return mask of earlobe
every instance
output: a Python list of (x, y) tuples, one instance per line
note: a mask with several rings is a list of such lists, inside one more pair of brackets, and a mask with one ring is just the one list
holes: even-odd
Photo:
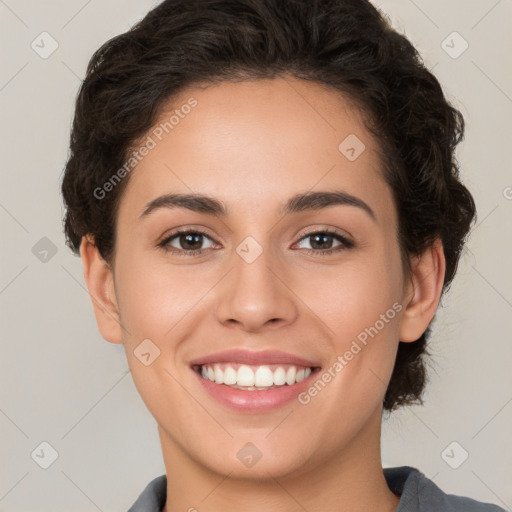
[(122, 329), (117, 301), (115, 293), (114, 281), (112, 271), (110, 267), (101, 255), (91, 236), (87, 235), (81, 238), (80, 253), (83, 265), (84, 277), (92, 302), (99, 332), (104, 339), (112, 343), (123, 343)]
[(404, 295), (404, 308), (400, 328), (400, 342), (414, 342), (424, 333), (435, 314), (439, 302), (443, 287), (446, 266), (442, 242), (438, 239), (420, 255), (411, 261), (411, 271), (410, 280)]

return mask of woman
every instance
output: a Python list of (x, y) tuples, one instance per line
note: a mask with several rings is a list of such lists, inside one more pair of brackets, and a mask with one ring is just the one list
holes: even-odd
[(167, 473), (149, 484), (130, 511), (317, 510), (363, 511), (502, 510), (496, 506), (446, 494), (414, 467), (382, 468), (380, 453), (381, 413), (420, 401), (425, 382), (424, 355), (430, 326), (441, 296), (453, 279), (461, 250), (475, 214), (473, 198), (459, 180), (454, 150), (463, 135), (463, 116), (447, 102), (438, 83), (407, 39), (395, 32), (367, 0), (166, 0), (129, 31), (109, 41), (93, 55), (77, 100), (70, 154), (61, 188), (67, 209), (65, 227), (69, 247), (80, 253), (101, 336), (113, 343), (123, 343), (136, 387), (157, 423)]

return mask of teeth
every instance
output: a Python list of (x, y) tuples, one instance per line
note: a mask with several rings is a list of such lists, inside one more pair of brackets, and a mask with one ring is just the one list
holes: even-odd
[(296, 369), (295, 367), (291, 367), (287, 370), (286, 377), (286, 383), (289, 385), (293, 385), (296, 381)]
[(224, 375), (222, 371), (218, 365), (216, 363), (214, 366), (214, 370), (215, 382), (218, 384), (223, 384), (224, 382)]
[[(273, 377), (273, 373), (268, 366), (259, 366), (254, 375), (254, 385), (257, 387), (268, 387), (274, 385)], [(253, 371), (249, 369), (251, 372)]]
[(243, 365), (241, 365), (238, 370), (237, 375), (237, 385), (242, 386), (254, 386), (255, 382), (255, 377), (254, 373), (250, 367)]
[(285, 367), (276, 365), (270, 365), (252, 366), (226, 363), (222, 364), (212, 364), (201, 366), (201, 373), (202, 377), (218, 384), (224, 384), (239, 389), (247, 389), (252, 390), (273, 388), (277, 386), (290, 385), (300, 382), (309, 376), (313, 372), (311, 368), (298, 367), (291, 365)]
[(285, 368), (280, 367), (275, 370), (273, 374), (273, 378), (274, 384), (280, 386), (285, 384), (286, 382), (286, 373), (284, 369)]
[(229, 385), (233, 385), (237, 383), (237, 372), (231, 367), (229, 366), (225, 368), (224, 373), (224, 384)]

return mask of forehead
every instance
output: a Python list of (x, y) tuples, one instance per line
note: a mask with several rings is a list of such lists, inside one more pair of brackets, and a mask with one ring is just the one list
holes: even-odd
[(164, 193), (175, 192), (209, 194), (240, 210), (254, 208), (272, 202), (281, 205), (294, 193), (317, 189), (343, 189), (352, 195), (364, 196), (364, 200), (375, 204), (375, 209), (388, 208), (390, 196), (383, 179), (377, 143), (365, 128), (360, 111), (348, 98), (326, 86), (293, 78), (279, 78), (228, 82), (188, 89), (169, 101), (153, 128), (140, 140), (144, 143), (151, 139), (152, 148), (133, 170), (120, 209), (140, 214), (147, 202)]

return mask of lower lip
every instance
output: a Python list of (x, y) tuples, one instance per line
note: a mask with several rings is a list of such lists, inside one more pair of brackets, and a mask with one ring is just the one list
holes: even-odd
[(217, 384), (209, 380), (204, 378), (197, 372), (192, 370), (200, 381), (205, 390), (219, 402), (237, 411), (259, 413), (270, 411), (278, 408), (297, 398), (299, 394), (307, 389), (311, 384), (313, 378), (318, 372), (320, 368), (316, 368), (306, 379), (292, 385), (285, 385), (270, 390), (250, 391), (235, 389), (223, 384)]

